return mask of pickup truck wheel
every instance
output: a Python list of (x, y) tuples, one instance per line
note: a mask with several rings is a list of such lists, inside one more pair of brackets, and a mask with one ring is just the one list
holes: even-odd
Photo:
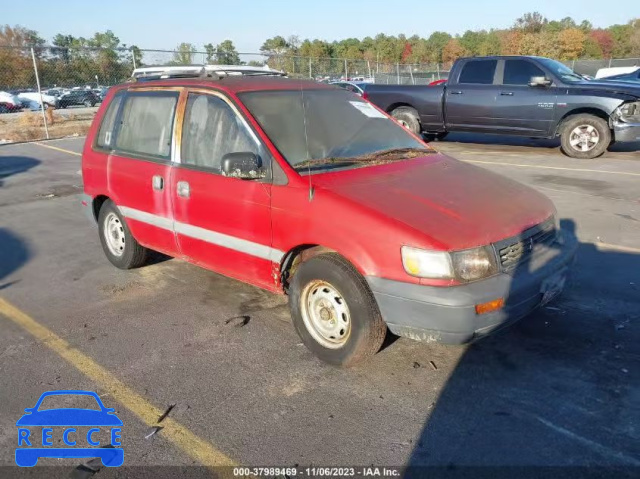
[(336, 253), (329, 253), (316, 256), (302, 263), (297, 269), (291, 281), (289, 305), (295, 329), (305, 345), (319, 358), (333, 365), (350, 366), (371, 356), (378, 352), (386, 335), (386, 327), (373, 296), (365, 280), (350, 263)]
[(98, 220), (100, 238), (102, 246), (106, 256), (113, 265), (121, 269), (132, 269), (143, 265), (146, 261), (148, 249), (142, 246), (135, 240), (122, 216), (112, 201), (107, 200), (100, 209)]
[(414, 108), (410, 107), (403, 106), (395, 109), (391, 112), (392, 117), (397, 120), (400, 124), (415, 134), (420, 135), (422, 129), (421, 126), (418, 113)]
[(596, 116), (588, 114), (579, 114), (569, 118), (564, 122), (561, 133), (561, 147), (564, 153), (571, 157), (581, 159), (592, 159), (601, 156), (606, 150), (612, 141), (611, 132), (606, 121)]

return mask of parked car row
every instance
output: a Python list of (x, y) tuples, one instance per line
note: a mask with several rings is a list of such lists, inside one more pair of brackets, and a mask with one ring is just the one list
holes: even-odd
[(33, 90), (17, 90), (10, 92), (0, 91), (0, 113), (9, 113), (16, 112), (26, 109), (33, 111), (38, 111), (43, 107), (46, 109), (51, 107), (56, 108), (66, 108), (70, 106), (77, 106), (94, 107), (102, 101), (108, 91), (109, 87), (102, 87), (95, 89), (76, 88), (72, 89), (52, 88), (43, 90), (39, 93)]
[(337, 85), (356, 92), (391, 115), (399, 122), (415, 134), (424, 134), (428, 138), (443, 138), (450, 132), (471, 132), (523, 136), (533, 138), (560, 138), (562, 151), (570, 157), (585, 159), (595, 158), (603, 154), (612, 142), (640, 142), (640, 84), (633, 81), (640, 73), (635, 71), (620, 76), (589, 81), (561, 63), (547, 58), (523, 56), (460, 58), (454, 64), (445, 83), (430, 86), (341, 83)]

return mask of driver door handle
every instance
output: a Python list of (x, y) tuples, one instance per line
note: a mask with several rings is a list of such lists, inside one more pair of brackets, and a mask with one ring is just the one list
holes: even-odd
[(515, 94), (512, 92), (508, 92), (504, 91), (499, 94), (502, 96), (512, 96)]
[(164, 180), (162, 176), (158, 175), (154, 175), (152, 178), (152, 186), (154, 190), (159, 191), (163, 190), (164, 186)]
[(464, 93), (461, 91), (450, 91), (450, 94), (453, 95), (460, 95)]
[(189, 198), (190, 196), (190, 186), (188, 182), (184, 181), (179, 181), (177, 184), (177, 195), (184, 198)]

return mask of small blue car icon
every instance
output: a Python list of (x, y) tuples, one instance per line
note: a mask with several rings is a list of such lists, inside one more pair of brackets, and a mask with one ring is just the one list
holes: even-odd
[[(26, 414), (17, 421), (18, 431), (18, 447), (15, 452), (16, 465), (24, 467), (30, 467), (35, 465), (40, 457), (67, 458), (91, 458), (100, 457), (104, 465), (108, 467), (117, 467), (123, 464), (124, 452), (120, 443), (120, 427), (124, 424), (115, 414), (113, 408), (106, 408), (95, 392), (74, 390), (61, 390), (47, 392), (42, 394), (34, 407), (25, 409)], [(100, 409), (64, 408), (38, 410), (43, 401), (48, 396), (66, 395), (87, 396), (93, 397)], [(52, 448), (51, 435), (53, 425), (65, 427), (63, 435), (64, 443), (71, 447)], [(91, 426), (86, 436), (88, 444), (100, 447), (75, 447), (76, 441), (70, 439), (77, 436), (76, 426)], [(111, 444), (106, 446), (94, 441), (93, 434), (100, 432), (100, 427), (111, 428)], [(31, 439), (31, 432), (28, 428), (34, 426), (45, 426), (42, 430), (42, 447), (38, 447), (36, 434)]]

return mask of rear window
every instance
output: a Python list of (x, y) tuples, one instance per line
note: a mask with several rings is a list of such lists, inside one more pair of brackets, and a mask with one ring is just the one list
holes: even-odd
[(118, 93), (112, 100), (102, 120), (98, 133), (96, 144), (99, 148), (111, 149), (112, 145), (112, 139), (117, 113), (123, 97), (123, 93)]
[(121, 116), (121, 122), (116, 141), (116, 149), (136, 154), (166, 159), (170, 157), (174, 114), (178, 98), (178, 92), (130, 92), (125, 98)]
[(497, 64), (497, 60), (472, 60), (465, 63), (459, 78), (459, 83), (474, 84), (492, 84), (493, 82)]

